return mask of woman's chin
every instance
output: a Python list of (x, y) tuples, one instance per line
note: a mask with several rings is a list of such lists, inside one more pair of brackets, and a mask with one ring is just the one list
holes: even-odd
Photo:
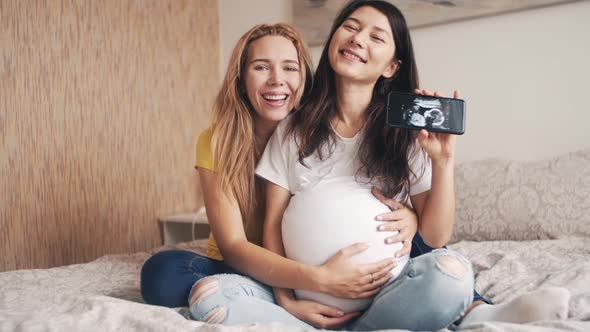
[(277, 123), (283, 120), (290, 112), (290, 111), (285, 108), (286, 109), (269, 109), (262, 111), (264, 112), (259, 112), (259, 115), (264, 121), (269, 122), (277, 122)]
[(350, 66), (341, 66), (341, 67), (336, 69), (336, 67), (334, 70), (336, 74), (341, 80), (344, 79), (349, 81), (362, 82), (367, 81), (366, 73), (361, 70), (363, 68), (354, 68)]

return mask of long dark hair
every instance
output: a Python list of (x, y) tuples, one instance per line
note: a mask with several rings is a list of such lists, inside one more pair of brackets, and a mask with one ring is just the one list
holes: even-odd
[(338, 112), (335, 108), (337, 96), (335, 82), (335, 73), (329, 62), (329, 47), (335, 32), (350, 15), (360, 7), (369, 6), (375, 8), (386, 16), (391, 27), (395, 44), (395, 53), (393, 58), (402, 62), (394, 76), (390, 78), (380, 77), (374, 86), (372, 99), (367, 110), (367, 117), (359, 150), (360, 174), (365, 174), (370, 180), (376, 179), (384, 193), (390, 198), (409, 188), (411, 171), (409, 164), (410, 152), (417, 153), (418, 149), (413, 149), (416, 135), (411, 131), (404, 129), (395, 129), (386, 125), (385, 98), (388, 91), (413, 92), (418, 86), (418, 74), (410, 35), (404, 16), (395, 6), (385, 1), (355, 0), (349, 2), (335, 19), (320, 59), (311, 91), (302, 107), (300, 112), (295, 112), (291, 118), (286, 135), (294, 134), (299, 148), (299, 161), (305, 166), (304, 159), (316, 152), (320, 161), (330, 156), (334, 149), (337, 134), (331, 129), (330, 120)]

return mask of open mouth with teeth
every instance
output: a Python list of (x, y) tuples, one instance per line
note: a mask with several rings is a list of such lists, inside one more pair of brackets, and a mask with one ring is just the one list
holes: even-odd
[(281, 106), (286, 103), (287, 99), (288, 101), (289, 95), (287, 94), (263, 94), (262, 96), (265, 101), (269, 104), (273, 106)]
[(360, 57), (346, 50), (340, 50), (339, 52), (342, 56), (351, 61), (363, 63), (366, 63), (366, 61)]

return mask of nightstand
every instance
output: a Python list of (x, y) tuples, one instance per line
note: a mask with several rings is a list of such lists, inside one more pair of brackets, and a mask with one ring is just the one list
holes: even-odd
[(208, 238), (210, 230), (208, 225), (208, 221), (205, 208), (203, 207), (195, 213), (187, 213), (158, 217), (162, 233), (162, 240), (164, 245), (173, 244), (195, 240)]

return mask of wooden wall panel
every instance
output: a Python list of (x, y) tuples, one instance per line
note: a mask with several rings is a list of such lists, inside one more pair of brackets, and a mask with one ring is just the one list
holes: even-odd
[(156, 216), (194, 210), (202, 204), (194, 164), (194, 144), (199, 132), (207, 126), (210, 108), (219, 82), (219, 51), (218, 8), (216, 0), (131, 0), (71, 1), (1, 0), (0, 8), (0, 271), (27, 268), (43, 268), (88, 261), (105, 254), (141, 251), (161, 244)]

